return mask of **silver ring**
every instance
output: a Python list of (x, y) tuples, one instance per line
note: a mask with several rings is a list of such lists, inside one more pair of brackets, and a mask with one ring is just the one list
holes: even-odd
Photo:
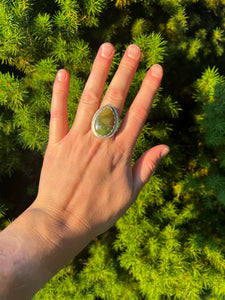
[(106, 105), (99, 109), (95, 114), (92, 120), (92, 124), (91, 126), (92, 130), (95, 135), (96, 136), (103, 139), (111, 137), (115, 134), (118, 128), (119, 123), (119, 119), (117, 111), (115, 107), (111, 105)]

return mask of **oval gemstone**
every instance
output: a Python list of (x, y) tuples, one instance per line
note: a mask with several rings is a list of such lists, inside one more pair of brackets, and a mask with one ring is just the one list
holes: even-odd
[(94, 127), (95, 132), (100, 136), (107, 136), (111, 134), (114, 130), (115, 129), (116, 121), (115, 115), (112, 109), (111, 108), (106, 106), (107, 107), (103, 107), (103, 109), (98, 112), (97, 113), (95, 120)]

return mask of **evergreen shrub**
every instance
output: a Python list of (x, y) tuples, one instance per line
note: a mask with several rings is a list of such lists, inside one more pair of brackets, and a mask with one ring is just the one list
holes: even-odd
[(70, 73), (71, 77), (68, 107), (70, 127), (73, 121), (82, 91), (98, 48), (105, 41), (114, 43), (116, 51), (106, 86), (112, 77), (127, 46), (134, 42), (142, 49), (142, 57), (129, 91), (124, 110), (124, 114), (135, 97), (147, 70), (155, 62), (163, 65), (165, 74), (160, 90), (157, 95), (150, 115), (137, 142), (133, 158), (133, 162), (147, 149), (159, 143), (167, 143), (171, 149), (170, 155), (164, 160), (144, 188), (134, 204), (112, 229), (94, 240), (90, 245), (38, 292), (34, 299), (152, 299), (225, 299), (225, 92), (224, 66), (225, 26), (225, 0), (141, 0), (47, 0), (0, 0), (0, 186), (0, 229), (4, 228), (8, 221), (16, 217), (35, 198), (42, 159), (48, 139), (48, 128), (52, 86), (57, 70), (65, 67)]

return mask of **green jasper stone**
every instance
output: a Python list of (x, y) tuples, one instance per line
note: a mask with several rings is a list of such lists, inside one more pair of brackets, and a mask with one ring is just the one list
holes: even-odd
[(113, 111), (108, 107), (106, 107), (106, 108), (99, 112), (98, 116), (96, 118), (94, 126), (96, 133), (101, 136), (105, 136), (109, 134), (114, 130), (115, 122), (115, 117)]

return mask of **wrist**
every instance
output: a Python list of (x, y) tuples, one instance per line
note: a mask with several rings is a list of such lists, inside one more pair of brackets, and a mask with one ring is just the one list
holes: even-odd
[[(73, 218), (68, 212), (49, 209), (40, 205), (35, 201), (33, 205), (30, 206), (24, 214), (27, 223), (26, 230), (27, 235), (31, 235), (31, 226), (35, 241), (38, 241), (38, 246), (34, 246), (40, 259), (42, 262), (42, 270), (48, 274), (50, 279), (55, 274), (66, 264), (80, 252), (91, 240), (90, 232), (86, 229), (88, 228)], [(69, 225), (73, 222), (73, 226)]]
[(30, 232), (27, 231), (28, 219), (23, 214), (8, 226), (5, 230), (0, 233), (0, 251), (1, 255), (0, 260), (0, 298), (10, 300), (15, 299), (15, 295), (18, 300), (30, 299), (38, 289), (42, 287), (48, 279), (50, 275), (48, 270), (44, 268), (44, 265), (41, 258), (41, 252), (37, 250), (42, 247), (38, 236), (29, 225)]
[(52, 214), (35, 204), (30, 207), (4, 230), (0, 234), (0, 299), (15, 299), (16, 294), (18, 299), (29, 299), (55, 274), (67, 263), (87, 245), (90, 240), (86, 228), (76, 225), (73, 231), (68, 227), (65, 220), (66, 216), (62, 213), (60, 217), (56, 213)]
[(66, 209), (57, 209), (54, 205), (54, 207), (47, 205), (48, 201), (38, 198), (37, 198), (35, 202), (31, 205), (27, 211), (27, 213), (32, 221), (35, 230), (43, 242), (47, 244), (50, 249), (66, 258), (68, 258), (66, 262), (63, 262), (63, 265), (71, 259), (81, 251), (94, 237), (94, 235), (84, 220), (77, 216)]

